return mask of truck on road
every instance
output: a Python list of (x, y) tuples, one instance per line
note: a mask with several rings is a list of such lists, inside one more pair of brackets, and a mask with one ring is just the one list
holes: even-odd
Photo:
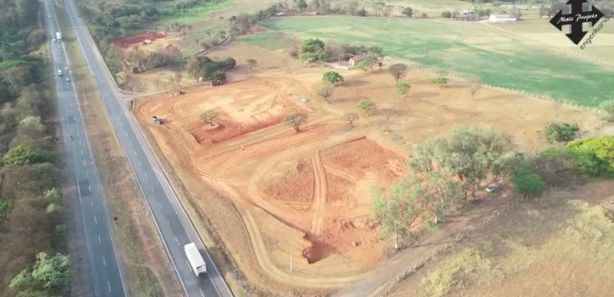
[(201, 278), (207, 276), (206, 264), (195, 243), (194, 242), (184, 245), (184, 250), (189, 263), (196, 277)]
[(63, 75), (63, 71), (60, 69), (58, 69), (57, 72), (58, 76), (62, 76)]
[(62, 36), (60, 32), (58, 32), (60, 31), (56, 32), (56, 39), (57, 41), (61, 41)]

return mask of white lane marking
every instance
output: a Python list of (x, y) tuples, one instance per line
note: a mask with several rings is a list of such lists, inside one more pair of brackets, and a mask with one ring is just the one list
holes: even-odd
[(205, 296), (203, 292), (202, 289), (199, 288), (200, 293), (202, 297), (206, 297)]
[(108, 287), (108, 291), (111, 292), (111, 286), (109, 281), (107, 281)]
[(94, 221), (96, 225), (98, 224), (97, 219), (96, 215), (95, 217), (94, 215)]
[(84, 151), (82, 149), (81, 151), (81, 155), (83, 156), (84, 155)]
[(137, 161), (141, 167), (142, 166), (143, 166), (142, 162), (139, 158)]
[(101, 237), (102, 236), (98, 235), (98, 241), (100, 245), (101, 243)]
[(92, 192), (90, 191), (93, 191), (91, 189), (91, 185), (88, 185), (88, 191)]
[(144, 174), (145, 178), (148, 178), (148, 175), (145, 171)]
[(174, 237), (174, 239), (178, 245), (180, 244), (178, 239), (176, 238), (178, 237)]
[(86, 163), (85, 160), (82, 160), (83, 167), (86, 167)]
[(127, 131), (124, 131), (124, 134), (127, 138), (128, 136), (128, 135)]
[(106, 266), (106, 260), (104, 256), (102, 257), (103, 265)]

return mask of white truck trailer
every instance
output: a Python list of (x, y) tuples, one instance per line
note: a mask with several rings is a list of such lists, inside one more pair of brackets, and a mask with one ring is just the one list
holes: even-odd
[(184, 250), (189, 263), (196, 277), (201, 278), (206, 276), (207, 274), (206, 266), (205, 262), (196, 245), (193, 242), (188, 244), (184, 245)]
[(61, 33), (59, 31), (57, 32), (56, 33), (56, 39), (58, 42), (61, 41), (62, 37)]

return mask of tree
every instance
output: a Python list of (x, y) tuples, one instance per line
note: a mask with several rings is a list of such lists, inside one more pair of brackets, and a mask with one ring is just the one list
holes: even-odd
[(308, 117), (307, 114), (300, 112), (296, 112), (289, 114), (286, 118), (286, 123), (295, 129), (296, 133), (300, 132), (300, 126), (304, 123), (305, 123)]
[(325, 82), (327, 82), (333, 85), (335, 85), (344, 81), (344, 77), (340, 74), (338, 72), (332, 71), (328, 71), (323, 74), (322, 80)]
[(450, 18), (452, 17), (452, 13), (449, 11), (445, 11), (441, 13), (441, 16), (444, 18)]
[(401, 81), (397, 81), (394, 87), (397, 92), (403, 95), (404, 95), (410, 90), (411, 86), (408, 82)]
[(374, 102), (368, 99), (365, 98), (358, 101), (357, 107), (364, 111), (367, 115), (368, 116), (372, 114), (377, 108)]
[(447, 85), (448, 83), (448, 78), (441, 76), (440, 76), (431, 80), (431, 84), (440, 85), (438, 86), (443, 87)]
[(36, 255), (37, 260), (32, 271), (32, 277), (46, 289), (60, 287), (69, 282), (71, 279), (70, 260), (68, 256), (63, 255), (59, 253), (52, 257), (49, 257), (45, 252), (41, 252)]
[(599, 107), (606, 113), (606, 120), (610, 121), (614, 121), (614, 100), (608, 100), (600, 103)]
[(397, 81), (406, 75), (409, 69), (407, 65), (402, 63), (398, 63), (396, 64), (390, 65), (388, 69), (388, 72), (394, 77), (395, 81)]
[(356, 13), (357, 16), (365, 17), (369, 14), (368, 13), (364, 8), (360, 8)]
[(306, 39), (303, 43), (300, 56), (301, 60), (309, 62), (315, 62), (325, 60), (327, 55), (325, 47), (325, 43), (319, 39)]
[(211, 126), (214, 126), (215, 122), (214, 122), (218, 115), (218, 113), (216, 110), (210, 109), (201, 113), (200, 117), (203, 121)]
[(551, 142), (565, 142), (573, 140), (578, 132), (579, 128), (578, 124), (574, 123), (551, 123), (546, 126), (546, 132), (545, 130), (547, 140)]
[(360, 69), (366, 72), (370, 70), (379, 63), (379, 60), (376, 55), (370, 54), (362, 60), (358, 62), (355, 66)]
[(407, 17), (412, 17), (413, 15), (413, 9), (410, 7), (405, 7), (404, 9), (403, 7), (402, 14), (405, 15)]
[(254, 59), (249, 59), (246, 61), (248, 66), (250, 69), (250, 71), (254, 71), (255, 69), (258, 65), (257, 61)]
[(308, 7), (308, 5), (305, 0), (297, 0), (296, 3), (297, 1), (297, 6), (299, 9), (301, 11), (306, 8)]
[(380, 189), (374, 193), (372, 198), (373, 208), (375, 214), (380, 223), (379, 230), (380, 235), (385, 238), (393, 236), (395, 250), (399, 249), (399, 237), (407, 235), (420, 216), (421, 211), (420, 206), (416, 201), (419, 196), (419, 192), (412, 190), (412, 184), (405, 182), (398, 182), (392, 184), (387, 192)]
[(69, 257), (59, 253), (52, 257), (49, 257), (46, 252), (41, 252), (36, 255), (36, 262), (32, 268), (26, 268), (13, 278), (9, 286), (13, 289), (20, 291), (28, 291), (28, 289), (39, 287), (41, 288), (48, 289), (60, 288), (71, 280), (70, 259)]
[(459, 127), (442, 136), (430, 139), (414, 147), (409, 165), (417, 172), (424, 175), (434, 172), (447, 172), (450, 177), (456, 178), (464, 184), (465, 190), (465, 201), (470, 193), (472, 196), (485, 178), (494, 172), (504, 156), (511, 148), (512, 144), (511, 137), (505, 134), (497, 133), (492, 130), (485, 130), (475, 127)]
[(349, 112), (344, 114), (343, 119), (347, 122), (351, 129), (352, 128), (354, 127), (354, 120), (355, 122), (358, 118), (358, 114), (351, 112)]
[(513, 185), (517, 192), (523, 195), (523, 199), (532, 198), (536, 197), (542, 194), (545, 188), (544, 182), (540, 175), (534, 173), (526, 172), (520, 172), (513, 175), (511, 181)]
[(325, 84), (319, 85), (316, 87), (316, 91), (319, 96), (323, 97), (326, 102), (328, 103), (328, 97), (330, 97), (334, 92), (334, 87), (332, 84), (328, 83), (323, 83)]
[(39, 149), (35, 148), (25, 145), (18, 145), (7, 152), (2, 159), (3, 163), (10, 166), (20, 166), (30, 164), (42, 163), (47, 162), (51, 163), (55, 161), (55, 157), (53, 152), (43, 149)]

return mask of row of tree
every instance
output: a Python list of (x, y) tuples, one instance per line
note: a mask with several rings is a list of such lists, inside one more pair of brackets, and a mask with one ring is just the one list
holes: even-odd
[(223, 60), (213, 60), (205, 56), (198, 56), (191, 61), (188, 65), (188, 72), (194, 77), (200, 80), (211, 80), (213, 85), (220, 85), (224, 83), (226, 79), (224, 71), (234, 68), (236, 65), (236, 61), (232, 58), (227, 58)]
[[(500, 181), (502, 177), (509, 176), (512, 184), (522, 199), (526, 199), (540, 196), (546, 188), (566, 186), (584, 181), (587, 177), (604, 176), (614, 176), (614, 136), (601, 136), (585, 137), (550, 147), (536, 154), (517, 152), (513, 150), (512, 139), (509, 135), (475, 127), (460, 127), (443, 136), (430, 139), (414, 147), (408, 163), (412, 173), (396, 182), (386, 189), (378, 189), (373, 196), (373, 210), (380, 222), (380, 234), (384, 237), (393, 237), (395, 249), (399, 247), (399, 239), (411, 234), (420, 226), (431, 226), (439, 223), (452, 213), (462, 211), (467, 203), (485, 183), (494, 179)], [(568, 125), (557, 124), (563, 130), (568, 131)], [(571, 140), (575, 135), (571, 136), (564, 138)], [(552, 139), (549, 132), (547, 138)]]
[(63, 287), (70, 279), (69, 258), (59, 253), (65, 251), (64, 228), (62, 221), (62, 201), (60, 193), (57, 189), (61, 182), (61, 173), (58, 165), (54, 123), (54, 104), (50, 94), (51, 87), (48, 82), (49, 67), (44, 63), (46, 57), (41, 56), (39, 48), (47, 38), (39, 24), (39, 2), (31, 0), (0, 0), (0, 86), (0, 180), (0, 245), (2, 249), (0, 256), (0, 296), (41, 296), (59, 296), (63, 291)]

